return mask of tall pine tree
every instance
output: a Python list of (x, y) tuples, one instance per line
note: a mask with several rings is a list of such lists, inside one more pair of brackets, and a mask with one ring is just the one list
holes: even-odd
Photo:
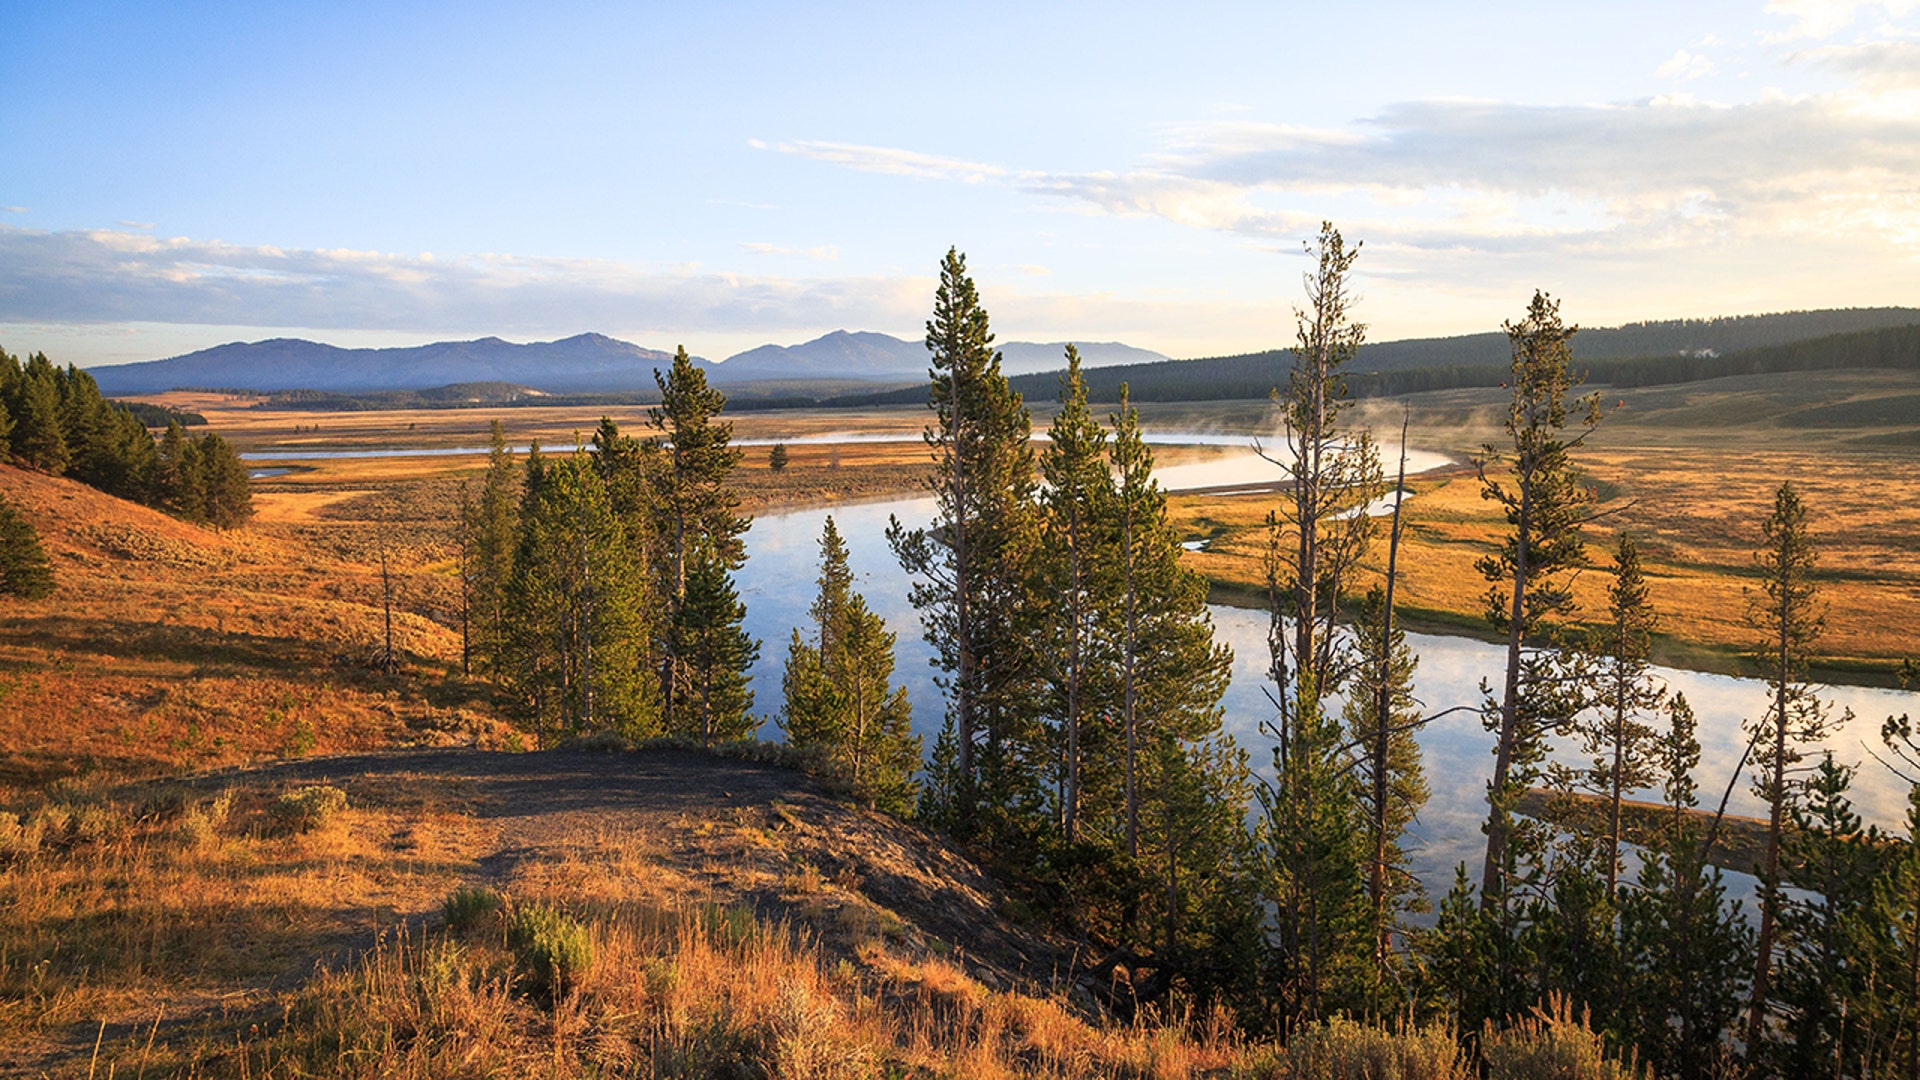
[(922, 805), (936, 824), (969, 833), (997, 829), (1033, 812), (1034, 736), (1034, 661), (1025, 639), (1030, 567), (1036, 533), (1030, 414), (1003, 374), (986, 313), (960, 254), (951, 249), (942, 263), (933, 316), (927, 324), (926, 344), (932, 360), (929, 407), (936, 414), (923, 435), (936, 464), (930, 486), (937, 505), (932, 527), (909, 530), (893, 519), (886, 535), (904, 570), (917, 578), (910, 595), (936, 653), (948, 704), (948, 718)]
[(1340, 598), (1368, 545), (1373, 519), (1357, 509), (1376, 496), (1381, 480), (1378, 458), (1368, 434), (1341, 424), (1346, 405), (1345, 369), (1364, 338), (1364, 327), (1352, 320), (1351, 273), (1360, 248), (1348, 248), (1332, 224), (1323, 223), (1318, 239), (1306, 249), (1316, 267), (1305, 276), (1308, 308), (1297, 312), (1298, 330), (1287, 386), (1275, 395), (1285, 427), (1285, 446), (1273, 459), (1284, 471), (1289, 495), (1268, 519), (1269, 648), (1275, 715), (1268, 723), (1276, 778), (1267, 794), (1264, 838), (1270, 861), (1269, 899), (1275, 911), (1273, 974), (1284, 1028), (1359, 1005), (1370, 938), (1359, 825), (1362, 814), (1339, 717), (1331, 706), (1350, 664), (1351, 652), (1337, 630)]
[(609, 731), (637, 739), (661, 733), (657, 685), (646, 663), (645, 612), (650, 602), (647, 577), (630, 553), (623, 526), (612, 510), (603, 480), (585, 453), (577, 452), (548, 462), (536, 450), (529, 455), (519, 539), (504, 597), (508, 686), (521, 713), (544, 738)]
[(1103, 621), (1101, 568), (1111, 561), (1111, 545), (1107, 532), (1112, 480), (1106, 456), (1106, 432), (1089, 412), (1078, 352), (1071, 343), (1066, 349), (1067, 371), (1061, 380), (1061, 407), (1049, 428), (1049, 442), (1040, 455), (1043, 552), (1037, 560), (1040, 594), (1048, 598), (1040, 652), (1050, 690), (1048, 708), (1056, 757), (1056, 821), (1062, 838), (1070, 844), (1080, 839), (1082, 806), (1088, 756), (1105, 756), (1103, 695), (1112, 665), (1101, 630)]
[[(741, 514), (729, 480), (742, 455), (732, 444), (732, 422), (718, 419), (727, 401), (680, 347), (667, 374), (654, 372), (662, 403), (648, 412), (651, 425), (661, 434), (648, 457), (652, 568), (663, 609), (657, 658), (668, 727), (675, 732), (704, 738), (739, 737), (752, 729), (744, 714), (751, 700), (745, 689), (746, 673), (757, 651), (739, 629), (744, 614), (730, 576), (745, 561), (744, 535), (752, 522)], [(695, 592), (695, 571), (702, 575)]]
[(1553, 621), (1575, 611), (1569, 575), (1586, 562), (1581, 532), (1591, 494), (1577, 479), (1570, 455), (1599, 420), (1598, 398), (1568, 401), (1575, 386), (1568, 343), (1577, 328), (1561, 323), (1558, 303), (1537, 291), (1523, 320), (1505, 325), (1512, 348), (1512, 395), (1505, 422), (1511, 449), (1486, 445), (1475, 461), (1484, 498), (1499, 504), (1511, 529), (1498, 552), (1479, 561), (1478, 568), (1491, 585), (1485, 598), (1488, 621), (1507, 640), (1503, 680), (1482, 706), (1486, 724), (1496, 736), (1494, 770), (1488, 786), (1487, 844), (1482, 867), (1480, 901), (1492, 916), (1497, 1019), (1533, 1004), (1525, 982), (1529, 963), (1523, 949), (1523, 904), (1517, 890), (1538, 871), (1545, 839), (1534, 824), (1513, 813), (1520, 795), (1541, 775), (1549, 735), (1582, 708), (1582, 695), (1551, 635)]
[(1768, 710), (1754, 725), (1755, 792), (1769, 807), (1767, 842), (1760, 870), (1760, 923), (1747, 1033), (1749, 1047), (1760, 1044), (1771, 995), (1776, 926), (1783, 901), (1781, 855), (1786, 823), (1793, 813), (1794, 778), (1805, 756), (1800, 747), (1822, 740), (1836, 728), (1827, 705), (1817, 697), (1806, 678), (1808, 653), (1825, 625), (1813, 575), (1817, 555), (1809, 532), (1805, 506), (1790, 483), (1783, 483), (1776, 493), (1773, 510), (1763, 525), (1763, 542), (1755, 557), (1763, 584), (1759, 592), (1749, 591), (1748, 623), (1759, 633), (1759, 659), (1768, 675), (1771, 697)]

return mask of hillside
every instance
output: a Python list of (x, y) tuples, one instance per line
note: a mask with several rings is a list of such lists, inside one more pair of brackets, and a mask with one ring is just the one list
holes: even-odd
[[(1875, 354), (1920, 355), (1920, 309), (1888, 308), (1839, 310), (1637, 324), (1614, 328), (1581, 329), (1572, 342), (1575, 357), (1595, 382), (1640, 386), (1768, 371), (1809, 370), (1853, 366), (1890, 366)], [(1351, 389), (1360, 397), (1502, 384), (1507, 376), (1512, 355), (1504, 332), (1380, 343), (1363, 346), (1349, 368)], [(1119, 383), (1126, 382), (1135, 401), (1264, 399), (1291, 365), (1291, 354), (1283, 348), (1253, 354), (1108, 367), (1088, 373), (1089, 393), (1099, 401), (1117, 400)], [(1059, 388), (1054, 374), (1015, 377), (1014, 386), (1031, 400), (1051, 400)], [(892, 401), (875, 396), (865, 402)]]
[[(995, 990), (1042, 995), (1069, 958), (1059, 943), (1002, 916), (1013, 908), (1003, 890), (949, 844), (909, 824), (837, 801), (803, 770), (662, 747), (633, 753), (404, 751), (321, 758), (98, 791), (87, 798), (101, 818), (94, 840), (0, 861), (0, 896), (17, 896), (22, 874), (37, 873), (51, 888), (33, 900), (5, 905), (0, 938), (13, 957), (38, 960), (61, 925), (86, 906), (97, 872), (122, 877), (130, 891), (101, 913), (88, 940), (68, 940), (40, 977), (63, 992), (0, 1016), (0, 1074), (67, 1072), (86, 1060), (104, 1019), (105, 1060), (128, 1074), (139, 1060), (227, 1073), (236, 1033), (266, 1053), (298, 1053), (299, 1026), (286, 1021), (288, 1006), (337, 993), (372, 947), (449, 935), (441, 901), (457, 889), (484, 889), (522, 905), (547, 904), (590, 922), (602, 960), (579, 990), (597, 1028), (620, 1030), (608, 1007), (638, 986), (656, 985), (645, 964), (626, 964), (615, 952), (686, 918), (703, 920), (741, 945), (757, 937), (792, 969), (829, 973), (834, 986), (865, 985), (902, 1007), (929, 993), (982, 1003)], [(469, 1042), (516, 1059), (544, 1015), (538, 997), (502, 994), (493, 1023), (468, 1035)], [(276, 798), (319, 786), (343, 792), (344, 804), (289, 832), (272, 826)], [(140, 942), (170, 919), (180, 919), (162, 967)], [(42, 820), (65, 809), (58, 800), (14, 807)], [(736, 988), (778, 1006), (780, 985)], [(682, 963), (686, 989), (706, 994), (698, 972)], [(1060, 1023), (1086, 1027), (1087, 1020), (1049, 1004)], [(11, 994), (14, 968), (0, 969), (0, 986)]]
[(439, 685), (459, 656), (458, 633), (417, 612), (452, 609), (435, 567), (449, 558), (432, 533), (414, 529), (387, 538), (400, 593), (393, 627), (404, 670), (391, 676), (370, 670), (366, 660), (382, 637), (377, 534), (366, 526), (275, 521), (270, 499), (257, 525), (234, 533), (201, 528), (71, 481), (0, 465), (0, 493), (36, 525), (57, 574), (57, 590), (44, 600), (0, 603), (0, 794), (105, 769), (124, 777), (247, 762), (288, 753), (330, 752), (409, 743), (498, 743), (505, 735), (490, 704), (455, 685)]

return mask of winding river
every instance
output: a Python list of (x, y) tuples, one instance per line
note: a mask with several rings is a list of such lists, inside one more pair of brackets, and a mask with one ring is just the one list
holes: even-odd
[[(943, 706), (917, 613), (906, 600), (908, 583), (883, 538), (890, 517), (911, 527), (930, 523), (935, 507), (928, 497), (770, 513), (755, 520), (746, 540), (749, 557), (738, 578), (749, 632), (761, 641), (761, 655), (751, 674), (757, 710), (768, 715), (760, 734), (777, 739), (782, 671), (791, 630), (806, 623), (817, 577), (818, 537), (830, 512), (845, 539), (860, 591), (898, 636), (895, 679), (908, 687), (914, 707), (914, 726), (930, 746), (942, 723)], [(1475, 712), (1459, 712), (1434, 721), (1421, 734), (1431, 797), (1414, 830), (1414, 869), (1435, 893), (1449, 885), (1454, 864), (1479, 852), (1492, 741)], [(1822, 693), (1837, 714), (1850, 708), (1857, 717), (1826, 743), (1841, 761), (1860, 766), (1852, 790), (1857, 808), (1868, 822), (1898, 828), (1906, 810), (1906, 786), (1873, 758), (1880, 722), (1890, 714), (1920, 714), (1920, 693), (1837, 685)], [(1767, 688), (1756, 680), (1665, 668), (1657, 670), (1673, 690), (1685, 693), (1698, 715), (1702, 760), (1696, 775), (1703, 805), (1715, 805), (1747, 743), (1741, 722), (1763, 713)], [(1234, 649), (1234, 674), (1225, 698), (1226, 727), (1250, 753), (1257, 771), (1271, 777), (1270, 746), (1259, 730), (1272, 711), (1264, 693), (1267, 619), (1265, 612), (1213, 605), (1215, 635)], [(1408, 634), (1419, 658), (1415, 691), (1430, 713), (1479, 704), (1481, 680), (1495, 678), (1505, 657), (1499, 646), (1457, 636)], [(1279, 480), (1279, 469), (1255, 454), (1246, 435), (1165, 431), (1147, 433), (1152, 444), (1226, 447), (1217, 458), (1165, 468), (1157, 474), (1167, 490), (1203, 490), (1226, 497), (1261, 491)], [(447, 449), (279, 450), (243, 454), (251, 462), (484, 454), (484, 447)], [(784, 440), (788, 442), (918, 441), (917, 434), (848, 432)], [(1744, 779), (1734, 787), (1730, 810), (1755, 815), (1762, 807)], [(1448, 463), (1442, 455), (1410, 450), (1408, 473), (1421, 473)], [(1752, 881), (1733, 874), (1735, 892), (1750, 891)], [(1372, 514), (1391, 510), (1390, 498), (1367, 508)], [(1398, 448), (1386, 447), (1382, 457), (1396, 461)], [(766, 445), (776, 440), (758, 438), (742, 445)]]
[[(781, 701), (781, 674), (792, 627), (805, 626), (818, 570), (818, 537), (830, 512), (847, 544), (858, 589), (898, 635), (896, 681), (908, 687), (914, 706), (914, 726), (930, 746), (941, 725), (944, 707), (918, 617), (906, 598), (908, 582), (883, 538), (890, 516), (909, 526), (928, 524), (935, 511), (930, 497), (792, 511), (757, 518), (746, 538), (750, 558), (738, 577), (750, 632), (761, 640), (761, 655), (751, 674), (757, 709), (773, 717)], [(1478, 858), (1485, 807), (1484, 785), (1491, 768), (1492, 737), (1482, 729), (1477, 713), (1461, 712), (1434, 721), (1420, 736), (1432, 795), (1414, 831), (1414, 869), (1436, 894), (1449, 886), (1455, 863)], [(1703, 757), (1696, 775), (1703, 805), (1716, 803), (1747, 742), (1741, 723), (1765, 710), (1766, 686), (1755, 680), (1661, 667), (1657, 673), (1694, 705)], [(1860, 766), (1853, 788), (1858, 808), (1867, 821), (1897, 827), (1905, 814), (1906, 786), (1867, 753), (1878, 748), (1879, 723), (1890, 714), (1920, 714), (1920, 693), (1837, 685), (1822, 693), (1836, 711), (1851, 708), (1857, 717), (1827, 743), (1841, 760)], [(1231, 646), (1235, 656), (1232, 682), (1225, 698), (1226, 727), (1251, 754), (1256, 770), (1271, 778), (1270, 745), (1259, 729), (1272, 710), (1264, 694), (1268, 616), (1263, 612), (1216, 605), (1210, 608), (1217, 638)], [(1480, 680), (1496, 677), (1505, 656), (1501, 646), (1456, 636), (1408, 634), (1418, 658), (1415, 691), (1430, 713), (1480, 702)], [(1278, 469), (1250, 453), (1163, 470), (1161, 480), (1172, 490), (1273, 482)], [(1734, 789), (1731, 812), (1757, 814), (1762, 808), (1743, 779)], [(1410, 473), (1446, 463), (1439, 455), (1410, 453)], [(779, 737), (771, 718), (762, 728), (762, 737)]]

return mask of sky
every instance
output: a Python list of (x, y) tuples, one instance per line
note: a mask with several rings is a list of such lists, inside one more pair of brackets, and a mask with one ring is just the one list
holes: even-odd
[(522, 342), (592, 331), (717, 358), (766, 342), (792, 344), (838, 328), (920, 337), (946, 249), (962, 250), (1001, 340), (1123, 341), (1178, 357), (1252, 351), (1290, 342), (1308, 241), (1326, 219), (1361, 244), (1358, 315), (1374, 340), (1497, 330), (1543, 288), (1581, 325), (1843, 306), (1920, 305), (1920, 0), (1655, 3), (970, 3), (270, 3), (0, 4), (0, 347), (87, 366), (169, 356), (226, 341), (298, 336), (358, 347), (495, 335)]

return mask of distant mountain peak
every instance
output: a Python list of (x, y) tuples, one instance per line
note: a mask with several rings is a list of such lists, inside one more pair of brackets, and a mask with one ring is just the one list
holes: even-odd
[(562, 340), (516, 344), (495, 336), (406, 347), (349, 349), (301, 339), (278, 338), (249, 343), (232, 343), (168, 359), (89, 369), (105, 393), (113, 394), (150, 393), (181, 386), (213, 386), (264, 391), (303, 389), (342, 392), (389, 390), (423, 390), (455, 384), (508, 382), (550, 393), (646, 390), (653, 387), (653, 370), (670, 362), (673, 354), (628, 343), (601, 334), (586, 333)]

